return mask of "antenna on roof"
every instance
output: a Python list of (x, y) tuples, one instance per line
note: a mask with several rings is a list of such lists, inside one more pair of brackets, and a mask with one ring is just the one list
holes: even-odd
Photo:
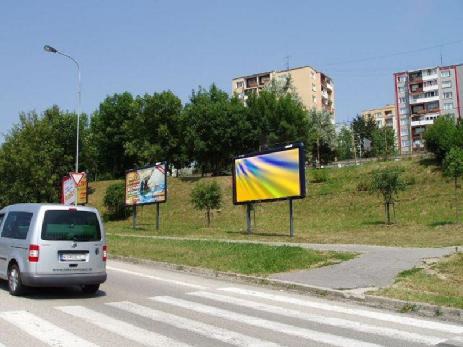
[(443, 61), (442, 50), (442, 46), (440, 46), (440, 66), (443, 66)]

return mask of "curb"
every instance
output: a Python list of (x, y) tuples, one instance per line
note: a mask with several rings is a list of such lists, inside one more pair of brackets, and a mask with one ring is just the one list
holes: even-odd
[(111, 256), (111, 259), (129, 263), (147, 265), (167, 270), (196, 275), (205, 277), (253, 284), (275, 289), (284, 289), (303, 294), (310, 294), (329, 299), (347, 301), (358, 303), (371, 307), (389, 310), (406, 314), (411, 314), (448, 321), (463, 323), (463, 310), (424, 303), (399, 300), (366, 294), (361, 295), (346, 291), (309, 285), (293, 282), (228, 272), (224, 272), (197, 267), (188, 266), (131, 257), (121, 256)]

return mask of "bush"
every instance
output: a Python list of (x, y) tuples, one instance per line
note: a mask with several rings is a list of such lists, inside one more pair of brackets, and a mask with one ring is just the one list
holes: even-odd
[(328, 174), (326, 170), (322, 169), (315, 169), (317, 170), (312, 170), (312, 178), (313, 176), (312, 182), (315, 183), (320, 183), (327, 182), (328, 180)]
[(430, 127), (428, 127), (424, 135), (424, 138), (426, 142), (426, 147), (430, 152), (434, 153), (437, 159), (442, 163), (442, 162), (452, 147), (462, 147), (463, 143), (462, 137), (463, 133), (463, 128), (461, 125), (457, 125), (453, 117), (448, 115), (439, 117)]
[(214, 181), (209, 183), (204, 182), (200, 182), (196, 184), (191, 193), (191, 202), (196, 210), (206, 210), (207, 225), (209, 228), (211, 217), (211, 210), (220, 208), (222, 203), (222, 194), (220, 186)]
[(367, 181), (363, 179), (361, 179), (357, 185), (356, 190), (359, 192), (366, 192), (370, 190), (370, 182)]
[(109, 186), (106, 191), (104, 198), (104, 206), (106, 207), (108, 214), (109, 219), (124, 219), (128, 216), (128, 212), (125, 205), (125, 183), (116, 183)]

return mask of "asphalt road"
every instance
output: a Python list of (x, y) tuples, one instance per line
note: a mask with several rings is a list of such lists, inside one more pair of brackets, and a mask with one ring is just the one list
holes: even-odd
[(24, 297), (13, 297), (8, 294), (5, 283), (0, 281), (0, 346), (128, 346), (228, 346), (232, 345), (245, 346), (415, 346), (442, 344), (449, 339), (463, 339), (463, 325), (419, 318), (407, 315), (371, 309), (361, 306), (257, 287), (212, 279), (158, 269), (145, 265), (137, 265), (111, 261), (108, 265), (108, 279), (96, 296), (87, 297), (76, 289), (34, 289)]

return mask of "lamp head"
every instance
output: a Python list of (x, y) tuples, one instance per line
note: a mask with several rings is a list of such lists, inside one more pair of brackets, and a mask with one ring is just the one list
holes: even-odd
[(48, 45), (46, 45), (42, 48), (47, 52), (53, 53), (57, 53), (58, 51), (58, 50)]

